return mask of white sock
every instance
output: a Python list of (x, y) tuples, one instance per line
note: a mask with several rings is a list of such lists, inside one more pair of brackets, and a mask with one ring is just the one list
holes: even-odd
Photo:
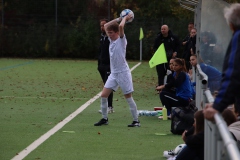
[(108, 110), (107, 112), (108, 106), (108, 102), (107, 98), (101, 97), (101, 104), (102, 118), (107, 119), (108, 117)]
[(137, 108), (136, 104), (132, 97), (126, 99), (130, 107), (130, 109), (133, 119), (133, 121), (138, 121), (138, 117)]

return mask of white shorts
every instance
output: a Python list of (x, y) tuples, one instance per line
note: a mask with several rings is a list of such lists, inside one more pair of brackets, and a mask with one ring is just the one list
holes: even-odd
[(134, 91), (133, 86), (132, 80), (132, 76), (130, 71), (125, 71), (127, 72), (115, 73), (111, 73), (108, 78), (104, 86), (105, 88), (112, 89), (114, 91), (116, 91), (120, 85), (120, 89), (121, 88), (124, 95), (127, 94), (132, 93)]

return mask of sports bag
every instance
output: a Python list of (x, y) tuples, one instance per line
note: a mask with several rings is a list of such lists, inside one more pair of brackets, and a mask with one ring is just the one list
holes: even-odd
[(181, 135), (184, 131), (192, 127), (194, 122), (194, 114), (198, 109), (195, 104), (195, 102), (193, 99), (188, 106), (184, 107), (176, 107), (172, 108), (171, 119), (171, 131), (173, 134), (177, 134)]

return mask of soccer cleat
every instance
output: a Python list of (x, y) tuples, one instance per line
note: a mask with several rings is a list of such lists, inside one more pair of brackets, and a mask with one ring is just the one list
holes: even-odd
[(165, 158), (169, 158), (175, 155), (174, 150), (167, 150), (169, 151), (165, 151), (164, 150), (163, 155)]
[(108, 119), (106, 119), (103, 118), (98, 122), (93, 125), (95, 126), (108, 125)]
[[(113, 113), (114, 112), (113, 107), (108, 107), (108, 114)], [(97, 111), (102, 114), (102, 110)]]
[(128, 127), (140, 127), (140, 121), (133, 121), (132, 124), (129, 124)]

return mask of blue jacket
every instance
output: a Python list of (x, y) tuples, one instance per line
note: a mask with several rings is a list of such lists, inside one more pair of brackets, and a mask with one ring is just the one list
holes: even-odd
[[(165, 87), (170, 88), (174, 86), (176, 89), (176, 96), (180, 97), (186, 100), (188, 100), (192, 98), (192, 93), (193, 95), (192, 91), (193, 92), (190, 80), (188, 75), (184, 72), (180, 72), (177, 78), (175, 78), (173, 82), (165, 85)], [(174, 77), (177, 76), (176, 75), (175, 71), (173, 75)]]
[(222, 75), (221, 87), (220, 88), (213, 105), (214, 106), (212, 107), (221, 112), (230, 105), (236, 103), (237, 103), (239, 112), (240, 110), (240, 60), (240, 30), (239, 30), (234, 33), (230, 43), (227, 50), (224, 60)]

